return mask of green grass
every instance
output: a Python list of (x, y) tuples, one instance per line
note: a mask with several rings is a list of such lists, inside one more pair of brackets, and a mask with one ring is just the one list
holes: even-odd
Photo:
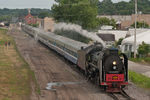
[(138, 86), (142, 87), (143, 88), (150, 89), (150, 78), (141, 74), (131, 71), (129, 71), (129, 80), (134, 83)]
[[(29, 98), (31, 91), (31, 85), (30, 87), (31, 81), (32, 81), (36, 82), (34, 74), (34, 72), (30, 70), (29, 66), (20, 54), (13, 39), (13, 38), (6, 34), (7, 30), (5, 29), (0, 29), (0, 88), (0, 100), (29, 100)], [(6, 41), (10, 41), (11, 42), (11, 46), (7, 48), (4, 44)]]
[(150, 63), (150, 57), (147, 57), (143, 58), (130, 58), (129, 60), (133, 61), (134, 62), (141, 62)]

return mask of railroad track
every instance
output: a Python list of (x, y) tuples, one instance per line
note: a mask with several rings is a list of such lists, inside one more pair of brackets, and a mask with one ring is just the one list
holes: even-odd
[(122, 89), (120, 93), (116, 94), (117, 93), (109, 93), (109, 97), (110, 96), (115, 100), (123, 100), (121, 99), (126, 100), (137, 100), (131, 97)]

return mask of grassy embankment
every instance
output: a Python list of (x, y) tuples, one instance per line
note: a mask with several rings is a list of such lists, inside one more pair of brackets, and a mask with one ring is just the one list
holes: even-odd
[(146, 89), (150, 89), (150, 78), (141, 74), (131, 71), (129, 71), (129, 80), (134, 83), (138, 86), (139, 86)]
[[(129, 71), (129, 79), (134, 83), (139, 86), (143, 88), (150, 89), (150, 78), (138, 73), (131, 71)], [(147, 57), (143, 58), (132, 58), (128, 59), (134, 62), (145, 64), (148, 64), (149, 66), (150, 62), (150, 57)]]
[[(6, 34), (7, 30), (3, 29), (0, 29), (0, 100), (29, 100), (29, 96), (31, 92), (31, 89), (30, 84), (33, 79), (34, 81), (34, 75), (32, 71), (30, 69), (28, 65), (20, 55), (17, 50), (15, 43), (12, 38), (8, 35)], [(10, 41), (11, 42), (11, 46), (7, 47), (4, 45), (6, 41)]]
[(150, 64), (150, 57), (147, 57), (143, 58), (130, 58), (129, 60), (133, 61), (134, 62), (146, 64)]

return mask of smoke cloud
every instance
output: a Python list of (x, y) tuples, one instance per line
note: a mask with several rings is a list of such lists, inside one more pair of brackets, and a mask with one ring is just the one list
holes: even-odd
[(104, 42), (101, 38), (96, 35), (96, 33), (92, 32), (88, 32), (87, 30), (81, 29), (83, 28), (79, 25), (68, 23), (59, 23), (55, 24), (54, 28), (54, 32), (56, 30), (68, 30), (77, 32), (81, 35), (88, 38), (92, 39), (94, 42), (98, 42), (102, 44), (103, 46), (104, 47), (105, 47), (105, 43)]

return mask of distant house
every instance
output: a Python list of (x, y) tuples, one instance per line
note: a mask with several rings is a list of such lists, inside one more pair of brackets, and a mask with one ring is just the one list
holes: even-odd
[(111, 34), (97, 34), (106, 44), (107, 47), (112, 46), (115, 44), (115, 35)]
[[(134, 52), (134, 35), (132, 35), (132, 36), (127, 38), (122, 41), (121, 47), (121, 51), (124, 53), (129, 53)], [(145, 43), (150, 45), (150, 38), (149, 40), (150, 36), (150, 30), (146, 31), (145, 31), (136, 35), (136, 51), (138, 49), (140, 44), (142, 44), (142, 42), (146, 42)]]
[(45, 18), (41, 20), (42, 19), (38, 19), (39, 27), (45, 30), (46, 31), (53, 32), (54, 30), (54, 26), (55, 22), (53, 18), (45, 17)]
[(36, 18), (30, 14), (30, 9), (28, 13), (28, 14), (24, 19), (26, 24), (37, 24), (37, 18)]

